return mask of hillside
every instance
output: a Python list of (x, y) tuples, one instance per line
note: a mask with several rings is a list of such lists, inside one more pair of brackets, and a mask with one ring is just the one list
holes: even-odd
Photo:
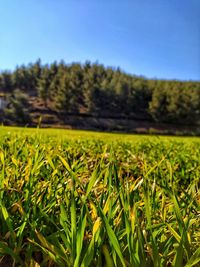
[(1, 122), (5, 124), (18, 125), (26, 125), (35, 126), (39, 123), (45, 127), (55, 127), (89, 129), (112, 131), (141, 132), (182, 133), (198, 133), (200, 122), (199, 118), (200, 110), (200, 82), (169, 80), (147, 79), (143, 77), (128, 74), (122, 71), (118, 68), (105, 67), (99, 64), (87, 62), (82, 65), (78, 63), (73, 63), (68, 65), (63, 62), (57, 63), (55, 62), (49, 65), (42, 65), (40, 59), (36, 63), (25, 66), (18, 67), (12, 72), (5, 71), (0, 74), (0, 80)]

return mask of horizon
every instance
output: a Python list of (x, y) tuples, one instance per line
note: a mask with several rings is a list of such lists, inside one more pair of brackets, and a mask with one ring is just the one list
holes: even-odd
[(180, 0), (174, 0), (173, 3), (160, 0), (156, 0), (152, 3), (137, 0), (133, 1), (109, 1), (85, 0), (83, 4), (78, 1), (62, 0), (55, 2), (48, 0), (41, 1), (37, 0), (26, 1), (22, 0), (19, 5), (17, 0), (8, 0), (0, 7), (0, 23), (5, 26), (0, 30), (0, 54), (1, 60), (0, 71), (14, 71), (17, 66), (26, 65), (36, 62), (39, 57), (44, 64), (49, 64), (63, 60), (68, 64), (75, 62), (83, 64), (87, 61), (93, 63), (97, 62), (106, 67), (118, 68), (128, 74), (143, 77), (147, 79), (187, 81), (200, 81), (200, 0), (183, 1), (180, 7)]

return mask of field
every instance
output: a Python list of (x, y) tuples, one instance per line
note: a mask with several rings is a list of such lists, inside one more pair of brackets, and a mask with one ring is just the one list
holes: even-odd
[(169, 266), (180, 267), (199, 266), (200, 260), (200, 213), (199, 209), (200, 197), (198, 188), (200, 173), (200, 138), (143, 136), (99, 133), (79, 131), (36, 129), (27, 129), (0, 127), (0, 266), (29, 266), (36, 267), (40, 266), (83, 267), (120, 266), (147, 267), (151, 266), (160, 267)]

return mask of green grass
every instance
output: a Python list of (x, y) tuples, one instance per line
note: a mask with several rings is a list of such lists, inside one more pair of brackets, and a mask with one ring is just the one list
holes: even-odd
[(138, 135), (114, 134), (52, 129), (33, 129), (0, 127), (0, 263), (7, 267), (9, 261), (15, 266), (109, 266), (173, 266), (177, 267), (186, 266), (199, 266), (200, 259), (199, 210), (200, 145), (199, 138), (142, 136)]
[(169, 140), (182, 141), (186, 142), (195, 141), (200, 142), (200, 137), (190, 136), (189, 137), (181, 136), (149, 135), (134, 134), (118, 133), (96, 132), (92, 131), (80, 130), (76, 130), (45, 128), (37, 129), (39, 128), (28, 128), (14, 127), (0, 126), (0, 136), (7, 134), (16, 134), (29, 136), (37, 134), (36, 135), (49, 137), (54, 138), (59, 138), (59, 140), (66, 139), (71, 139), (75, 140), (79, 139), (97, 139), (109, 141), (118, 141), (131, 142), (147, 140), (166, 140), (171, 141)]

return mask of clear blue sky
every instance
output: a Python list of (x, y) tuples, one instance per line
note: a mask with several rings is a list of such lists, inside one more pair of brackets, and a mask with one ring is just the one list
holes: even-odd
[(200, 0), (77, 0), (0, 0), (0, 70), (8, 69), (12, 70), (18, 65), (34, 62), (40, 57), (43, 64), (63, 60), (67, 63), (74, 62), (97, 61), (107, 66), (119, 67), (129, 73), (150, 77), (183, 79), (184, 80), (200, 80)]

